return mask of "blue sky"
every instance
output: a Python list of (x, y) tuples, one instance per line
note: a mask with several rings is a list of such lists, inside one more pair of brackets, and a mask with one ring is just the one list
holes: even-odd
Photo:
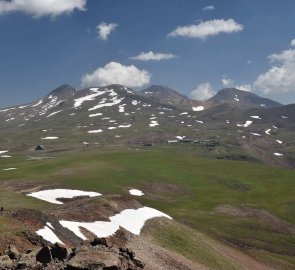
[(121, 83), (137, 89), (141, 89), (153, 84), (167, 85), (186, 95), (199, 99), (206, 99), (222, 88), (229, 87), (238, 87), (286, 103), (295, 103), (295, 27), (294, 20), (295, 0), (289, 0), (226, 0), (222, 1), (178, 0), (43, 0), (44, 4), (40, 5), (40, 0), (13, 0), (9, 2), (0, 0), (0, 107), (29, 102), (43, 96), (53, 89), (64, 83), (70, 84), (79, 89), (89, 85), (102, 85), (110, 83)]

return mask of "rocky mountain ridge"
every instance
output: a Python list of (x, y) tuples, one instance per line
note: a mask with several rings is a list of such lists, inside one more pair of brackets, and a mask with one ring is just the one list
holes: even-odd
[(40, 269), (56, 270), (61, 269), (71, 270), (75, 269), (86, 270), (90, 269), (105, 270), (109, 269), (120, 270), (139, 270), (144, 268), (145, 264), (135, 257), (135, 253), (127, 248), (111, 246), (106, 238), (96, 238), (92, 241), (88, 242), (83, 242), (78, 246), (71, 249), (58, 244), (50, 245), (46, 245), (33, 250), (29, 250), (24, 253), (19, 252), (14, 245), (10, 245), (3, 255), (0, 255), (0, 270), (27, 269), (35, 270)]
[[(248, 148), (259, 148), (259, 159), (266, 155), (264, 162), (275, 164), (293, 166), (295, 157), (293, 152), (295, 123), (294, 119), (295, 111), (294, 105), (283, 105), (248, 92), (235, 89), (223, 89), (216, 96), (205, 102), (195, 102), (167, 87), (155, 86), (140, 93), (121, 85), (112, 85), (104, 87), (91, 87), (78, 91), (66, 84), (53, 91), (43, 98), (31, 103), (7, 108), (0, 110), (1, 137), (0, 144), (5, 145), (12, 151), (27, 150), (34, 148), (39, 144), (44, 144), (52, 149), (67, 145), (72, 148), (82, 144), (118, 144), (131, 145), (163, 143), (182, 141), (178, 138), (187, 138), (189, 142), (212, 140), (217, 140), (229, 150), (230, 145), (247, 152), (252, 156), (253, 151)], [(277, 154), (284, 158), (279, 159)], [(215, 149), (216, 153), (221, 150)]]

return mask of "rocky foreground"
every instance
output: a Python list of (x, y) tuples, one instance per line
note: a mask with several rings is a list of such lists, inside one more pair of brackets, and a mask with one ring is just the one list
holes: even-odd
[(8, 248), (0, 257), (0, 269), (6, 270), (13, 269), (47, 269), (53, 270), (57, 269), (74, 270), (83, 270), (89, 269), (102, 270), (106, 269), (111, 270), (139, 270), (144, 268), (144, 264), (140, 260), (136, 258), (134, 252), (133, 252), (127, 248), (119, 248), (111, 246), (105, 238), (100, 239), (96, 238), (91, 242), (84, 242), (78, 247), (71, 249), (62, 246), (58, 244), (47, 246), (47, 245), (34, 250), (29, 250), (25, 253), (20, 253), (15, 246), (11, 245)]

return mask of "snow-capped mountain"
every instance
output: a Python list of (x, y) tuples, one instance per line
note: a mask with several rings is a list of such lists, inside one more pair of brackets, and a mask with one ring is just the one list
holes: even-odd
[[(252, 156), (269, 163), (294, 165), (294, 154), (290, 149), (295, 145), (294, 132), (295, 127), (294, 123), (295, 109), (294, 105), (284, 106), (271, 100), (263, 98), (251, 93), (235, 89), (226, 89), (219, 92), (216, 96), (205, 102), (193, 101), (166, 87), (155, 86), (140, 93), (121, 85), (111, 85), (104, 87), (91, 87), (78, 91), (68, 85), (64, 85), (52, 91), (44, 97), (31, 103), (0, 109), (1, 147), (7, 146), (16, 150), (28, 150), (38, 144), (50, 145), (51, 148), (74, 147), (84, 144), (127, 144), (135, 145), (156, 143), (197, 142), (203, 142), (214, 141), (215, 146), (212, 148), (216, 156), (223, 155), (223, 151), (229, 151), (231, 146), (242, 149)], [(207, 147), (211, 143), (203, 143)], [(223, 147), (216, 147), (217, 143)]]

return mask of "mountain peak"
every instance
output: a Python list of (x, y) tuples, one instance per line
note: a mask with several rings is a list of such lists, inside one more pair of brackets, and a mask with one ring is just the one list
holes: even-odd
[(175, 90), (167, 86), (163, 85), (152, 85), (147, 88), (142, 90), (141, 92), (152, 92), (154, 93), (159, 92), (157, 93), (170, 92), (177, 93), (179, 95), (184, 96), (180, 94)]
[(171, 105), (182, 109), (191, 109), (193, 105), (194, 106), (198, 106), (200, 102), (191, 100), (187, 97), (186, 96), (181, 94), (175, 90), (167, 86), (161, 85), (151, 85), (151, 86), (147, 88), (140, 91), (140, 95), (147, 97), (151, 97), (163, 104)]
[(64, 84), (51, 91), (48, 95), (49, 96), (56, 96), (63, 99), (66, 99), (74, 95), (77, 91), (75, 88), (67, 84)]
[(215, 103), (228, 103), (235, 104), (239, 106), (248, 107), (267, 107), (269, 108), (281, 106), (282, 104), (279, 103), (270, 99), (261, 97), (254, 93), (234, 88), (226, 88), (221, 90), (218, 93), (207, 101)]

